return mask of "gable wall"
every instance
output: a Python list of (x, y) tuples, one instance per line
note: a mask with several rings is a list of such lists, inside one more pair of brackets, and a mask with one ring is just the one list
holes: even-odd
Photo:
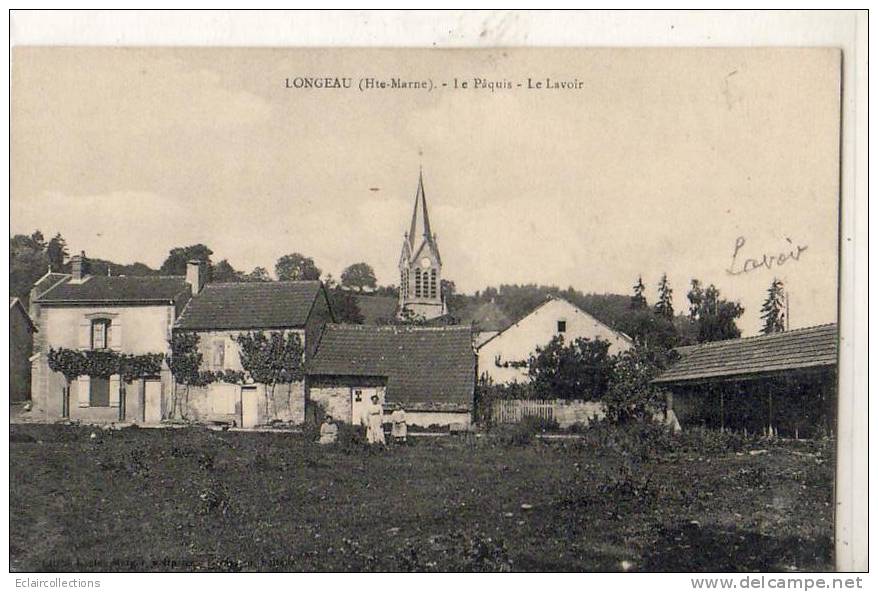
[(582, 337), (591, 339), (600, 338), (610, 342), (609, 353), (612, 355), (628, 349), (632, 346), (630, 340), (606, 326), (568, 302), (561, 300), (551, 300), (537, 309), (514, 325), (481, 345), (478, 351), (478, 371), (480, 375), (487, 373), (497, 385), (515, 381), (524, 382), (528, 381), (527, 368), (498, 367), (495, 361), (498, 355), (501, 363), (508, 362), (527, 361), (536, 348), (548, 344), (557, 333), (557, 324), (560, 319), (566, 321), (565, 340), (569, 342)]

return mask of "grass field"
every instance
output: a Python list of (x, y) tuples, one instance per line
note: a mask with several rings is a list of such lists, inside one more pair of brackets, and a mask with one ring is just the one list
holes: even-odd
[(357, 449), (321, 449), (295, 434), (248, 433), (185, 429), (105, 431), (86, 427), (15, 425), (10, 437), (10, 563), (14, 571), (166, 571), (175, 570), (346, 571), (450, 571), (653, 571), (826, 570), (831, 568), (833, 455), (830, 444), (790, 443), (758, 446), (768, 452), (751, 455), (747, 445), (735, 452), (706, 453), (686, 444), (660, 452), (646, 446), (572, 441), (510, 445), (493, 438), (424, 438), (407, 446), (374, 453)]

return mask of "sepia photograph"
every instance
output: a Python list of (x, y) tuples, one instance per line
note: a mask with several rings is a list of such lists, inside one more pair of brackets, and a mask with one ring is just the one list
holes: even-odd
[(836, 519), (839, 440), (843, 51), (837, 47), (77, 47), (34, 44), (10, 48), (9, 570), (15, 572), (832, 572), (838, 568)]

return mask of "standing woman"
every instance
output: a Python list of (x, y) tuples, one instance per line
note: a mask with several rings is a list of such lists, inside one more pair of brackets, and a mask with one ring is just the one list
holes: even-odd
[(383, 427), (383, 410), (380, 404), (378, 394), (371, 396), (371, 405), (367, 413), (367, 440), (369, 444), (385, 444), (385, 439)]
[(401, 407), (397, 407), (391, 415), (392, 427), (391, 433), (392, 439), (395, 443), (405, 443), (407, 438), (407, 427), (405, 410)]

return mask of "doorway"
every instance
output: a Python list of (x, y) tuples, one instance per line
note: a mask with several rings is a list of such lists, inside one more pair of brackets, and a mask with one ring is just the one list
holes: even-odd
[(162, 408), (162, 389), (160, 380), (144, 380), (144, 423), (149, 424), (157, 424), (161, 422), (163, 417)]
[(258, 395), (256, 386), (245, 386), (241, 388), (241, 417), (242, 415), (241, 427), (246, 428), (251, 428), (259, 424), (258, 407)]

